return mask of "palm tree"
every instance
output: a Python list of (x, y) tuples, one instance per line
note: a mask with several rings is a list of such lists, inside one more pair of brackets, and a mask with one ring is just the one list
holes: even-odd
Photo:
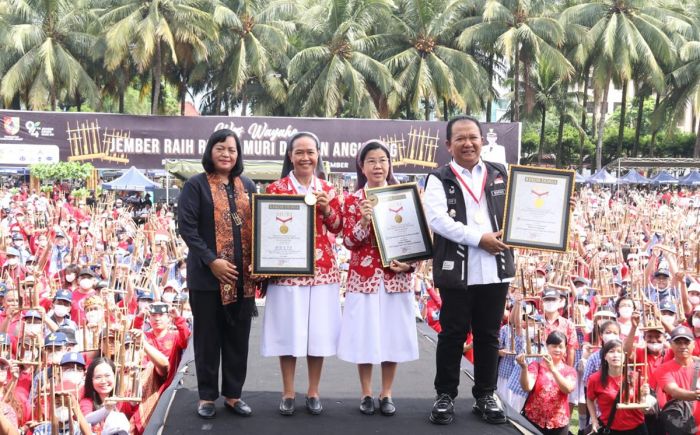
[(443, 106), (442, 112), (446, 117), (451, 105), (467, 112), (482, 109), (487, 101), (491, 100), (493, 95), (486, 71), (479, 64), (474, 56), (457, 48), (454, 42), (454, 34), (471, 20), (461, 1), (448, 2), (432, 0), (401, 0), (398, 6), (398, 13), (394, 15), (395, 20), (388, 33), (378, 36), (374, 41), (379, 48), (375, 51), (392, 72), (397, 83), (397, 89), (389, 96), (389, 106), (392, 111), (403, 103), (407, 109), (408, 117), (414, 117), (419, 111), (420, 104), (424, 104), (426, 120), (430, 115), (430, 108)]
[[(573, 74), (574, 70), (571, 64), (560, 50), (565, 41), (565, 31), (559, 22), (552, 16), (548, 16), (546, 10), (547, 2), (540, 0), (488, 0), (483, 3), (482, 12), (482, 22), (467, 28), (459, 35), (458, 44), (463, 48), (482, 46), (493, 46), (512, 64), (513, 78), (512, 121), (520, 121), (520, 91), (523, 87), (520, 77), (522, 67), (526, 92), (528, 92), (530, 68), (538, 59), (549, 58), (550, 67), (558, 77), (568, 78)], [(534, 101), (531, 97), (526, 99), (527, 107), (531, 107)]]
[[(234, 94), (241, 94), (247, 83), (258, 82), (276, 103), (283, 103), (286, 98), (286, 89), (279, 72), (274, 69), (275, 64), (286, 63), (285, 54), (288, 44), (287, 38), (295, 29), (295, 24), (289, 19), (297, 12), (297, 4), (292, 1), (236, 0), (214, 0), (213, 20), (220, 28), (221, 59), (216, 61), (219, 73), (215, 84), (220, 90), (225, 88)], [(245, 116), (248, 104), (248, 94), (242, 94), (242, 111)]]
[(95, 17), (87, 1), (61, 0), (13, 0), (5, 3), (6, 32), (3, 36), (6, 53), (2, 56), (14, 56), (0, 83), (0, 91), (7, 106), (18, 95), (22, 96), (31, 109), (40, 109), (49, 106), (52, 111), (56, 109), (57, 100), (63, 96), (73, 97), (76, 92), (94, 103), (98, 100), (98, 91), (93, 79), (81, 64), (95, 38), (90, 32), (90, 25), (95, 21)]
[[(663, 15), (664, 10), (645, 0), (599, 0), (569, 7), (561, 13), (562, 25), (577, 24), (588, 27), (588, 38), (591, 47), (589, 54), (593, 71), (594, 86), (602, 93), (601, 107), (598, 121), (596, 155), (596, 169), (602, 168), (602, 139), (608, 100), (608, 92), (611, 82), (626, 89), (628, 81), (633, 79), (633, 71), (637, 68), (659, 93), (664, 87), (664, 75), (661, 65), (672, 63), (676, 56), (676, 50), (671, 40), (664, 31)], [(618, 141), (618, 156), (621, 151), (621, 141)], [(624, 128), (624, 114), (619, 121)], [(627, 101), (622, 101), (624, 107)]]
[[(169, 58), (174, 64), (178, 64), (179, 57), (190, 57), (196, 62), (207, 59), (208, 51), (205, 41), (209, 38), (217, 39), (217, 31), (208, 8), (208, 2), (204, 0), (113, 0), (100, 19), (106, 28), (105, 37), (107, 48), (105, 52), (105, 66), (112, 71), (120, 67), (125, 60), (131, 58), (140, 73), (150, 69), (152, 82), (151, 99), (151, 114), (157, 113), (161, 87), (161, 81), (164, 64)], [(169, 50), (163, 54), (163, 49)]]
[(378, 117), (378, 110), (372, 92), (387, 95), (392, 89), (394, 84), (388, 68), (367, 53), (372, 49), (371, 29), (381, 17), (388, 17), (391, 5), (390, 0), (328, 0), (304, 13), (306, 21), (303, 26), (307, 33), (303, 36), (307, 45), (292, 58), (288, 66), (290, 84), (288, 105), (301, 115), (336, 117), (343, 112), (350, 116), (373, 118)]

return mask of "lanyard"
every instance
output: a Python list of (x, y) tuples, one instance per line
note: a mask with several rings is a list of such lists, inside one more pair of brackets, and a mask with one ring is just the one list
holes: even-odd
[(483, 180), (481, 189), (479, 193), (479, 199), (476, 196), (467, 184), (461, 175), (456, 171), (452, 165), (450, 165), (450, 168), (456, 177), (463, 186), (478, 205), (485, 189), (486, 182), (487, 178), (487, 170), (484, 170)]

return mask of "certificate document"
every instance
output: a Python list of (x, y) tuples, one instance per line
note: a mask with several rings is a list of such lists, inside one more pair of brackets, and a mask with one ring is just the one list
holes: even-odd
[(510, 166), (503, 226), (504, 231), (503, 242), (511, 246), (556, 251), (567, 251), (570, 218), (569, 214), (570, 208), (569, 204), (574, 188), (574, 171), (512, 165)]
[(315, 230), (315, 207), (306, 204), (303, 195), (284, 195), (254, 194), (253, 199), (253, 275), (283, 276), (305, 276), (314, 274)]
[(409, 183), (370, 189), (366, 190), (367, 199), (373, 204), (372, 222), (383, 266), (388, 267), (392, 260), (404, 262), (432, 258), (432, 244), (417, 188), (416, 183)]

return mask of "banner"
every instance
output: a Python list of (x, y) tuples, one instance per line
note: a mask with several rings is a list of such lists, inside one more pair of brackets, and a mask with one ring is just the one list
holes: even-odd
[[(16, 111), (0, 110), (2, 125), (0, 132), (0, 165), (24, 165), (62, 161), (91, 162), (96, 168), (127, 168), (132, 165), (142, 169), (162, 169), (164, 159), (200, 159), (212, 132), (225, 127), (234, 131), (241, 137), (244, 158), (258, 160), (282, 160), (288, 139), (298, 131), (311, 131), (321, 139), (321, 156), (329, 163), (333, 172), (355, 172), (356, 153), (363, 142), (378, 138), (386, 142), (391, 150), (395, 172), (410, 174), (426, 173), (451, 159), (445, 144), (445, 121), (379, 120), (276, 117), (237, 117), (215, 116), (186, 117), (178, 116), (139, 116), (112, 114)], [(520, 123), (483, 123), (482, 127), (484, 135), (484, 148), (504, 152), (507, 163), (518, 163), (520, 152)]]

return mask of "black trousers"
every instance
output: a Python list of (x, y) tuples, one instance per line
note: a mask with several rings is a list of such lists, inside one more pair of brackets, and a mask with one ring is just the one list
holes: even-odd
[(220, 291), (198, 291), (190, 290), (190, 303), (193, 315), (193, 339), (199, 396), (201, 400), (215, 401), (219, 396), (219, 368), (221, 362), (221, 395), (230, 398), (240, 398), (243, 385), (246, 377), (251, 316), (227, 316), (222, 305)]
[(438, 336), (436, 355), (436, 374), (434, 383), (437, 394), (447, 393), (453, 398), (457, 397), (460, 375), (460, 365), (467, 334), (471, 329), (473, 336), (474, 370), (475, 385), (472, 390), (473, 397), (478, 398), (491, 394), (496, 390), (497, 382), (499, 333), (509, 284), (505, 283), (468, 286), (467, 291), (456, 289), (441, 289), (442, 306), (440, 314), (440, 324), (442, 329)]

